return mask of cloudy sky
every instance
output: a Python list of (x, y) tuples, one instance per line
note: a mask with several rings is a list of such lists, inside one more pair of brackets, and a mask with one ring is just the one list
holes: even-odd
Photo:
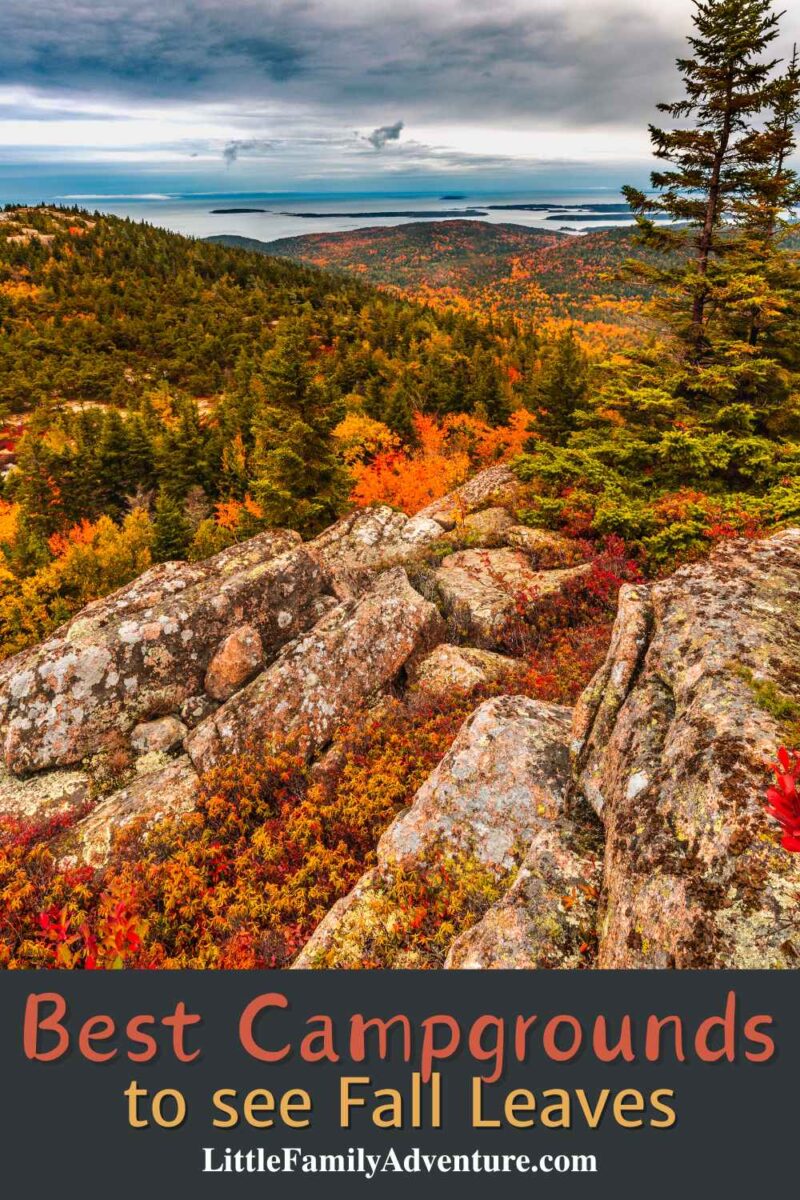
[[(553, 182), (616, 183), (622, 173), (645, 172), (649, 165), (646, 124), (654, 115), (654, 103), (676, 93), (675, 59), (689, 25), (689, 0), (342, 0), (0, 0), (0, 191), (65, 186), (172, 188), (238, 191), (442, 187), (551, 186)], [(800, 35), (800, 4), (792, 3), (784, 20), (781, 53)]]

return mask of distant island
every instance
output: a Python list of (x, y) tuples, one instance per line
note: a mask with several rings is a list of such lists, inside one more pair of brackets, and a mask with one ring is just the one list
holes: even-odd
[[(524, 203), (510, 204), (491, 204), (480, 207), (471, 206), (457, 209), (373, 210), (349, 212), (287, 211), (280, 215), (306, 219), (381, 218), (446, 218), (487, 216), (489, 211), (528, 212), (538, 212), (549, 213), (548, 220), (561, 220), (568, 216), (572, 219), (582, 221), (597, 221), (614, 214), (629, 214), (630, 210), (626, 202), (616, 203), (553, 204), (540, 202)], [(267, 213), (273, 210), (259, 207), (227, 207), (211, 209), (211, 215), (226, 215)], [(463, 194), (453, 193), (440, 196), (441, 201), (464, 200)]]
[(531, 203), (503, 204), (493, 204), (485, 206), (488, 210), (499, 211), (555, 211), (562, 214), (569, 213), (571, 216), (574, 211), (587, 211), (593, 213), (630, 213), (630, 208), (626, 202), (613, 203), (577, 203), (573, 204)]
[(561, 211), (548, 215), (544, 219), (548, 221), (561, 221), (568, 217), (569, 221), (582, 222), (597, 222), (608, 221), (609, 217), (616, 216), (622, 218), (631, 216), (630, 210), (626, 208), (622, 211), (618, 212), (601, 211), (583, 212), (565, 212)]
[(298, 212), (294, 211), (284, 212), (280, 215), (309, 219), (342, 218), (395, 218), (402, 217), (417, 218), (470, 217), (487, 216), (486, 209), (464, 208), (458, 209), (424, 210), (389, 210), (346, 212)]

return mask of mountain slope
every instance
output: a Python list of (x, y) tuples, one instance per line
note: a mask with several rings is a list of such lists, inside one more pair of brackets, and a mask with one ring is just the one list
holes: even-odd
[(517, 225), (458, 219), (441, 221), (415, 222), (391, 227), (371, 226), (345, 233), (318, 233), (280, 239), (266, 243), (223, 235), (210, 240), (244, 246), (298, 262), (362, 275), (372, 283), (393, 284), (407, 288), (428, 286), (435, 288), (458, 285), (465, 289), (481, 287), (509, 273), (515, 261), (552, 248), (566, 240), (566, 235)]
[(602, 309), (646, 296), (647, 288), (639, 282), (621, 276), (620, 267), (634, 250), (630, 228), (599, 230), (580, 237), (515, 225), (459, 220), (360, 229), (354, 232), (307, 235), (265, 243), (224, 234), (209, 240), (225, 245), (242, 247), (347, 274), (415, 298), (458, 305), (461, 300), (479, 312), (514, 312), (522, 315), (555, 313), (579, 316), (596, 315)]
[[(353, 280), (292, 262), (194, 240), (146, 225), (71, 209), (17, 207), (0, 212), (0, 656), (29, 645), (85, 604), (128, 582), (153, 560), (206, 556), (274, 521), (300, 528), (310, 513), (319, 528), (340, 512), (353, 482), (353, 465), (384, 450), (397, 467), (402, 438), (414, 437), (414, 415), (423, 412), (436, 433), (436, 418), (479, 412), (478, 432), (487, 436), (526, 400), (536, 366), (536, 341), (510, 327), (492, 329), (469, 314), (442, 313)], [(279, 515), (264, 509), (265, 496), (283, 495), (288, 508)], [(425, 470), (407, 475), (427, 490)], [(460, 454), (457, 480), (466, 474), (466, 459)], [(298, 455), (303, 469), (291, 475)]]
[[(329, 348), (325, 361), (329, 371), (340, 367), (350, 344), (362, 347), (365, 340), (391, 358), (405, 356), (411, 325), (418, 341), (437, 325), (437, 317), (373, 291), (365, 281), (327, 274), (284, 257), (256, 255), (127, 220), (77, 209), (9, 208), (0, 213), (0, 403), (16, 413), (32, 409), (44, 401), (97, 402), (128, 406), (158, 386), (169, 385), (196, 397), (210, 397), (227, 385), (244, 358), (253, 363), (274, 342), (276, 322), (306, 322)], [(473, 325), (460, 331), (447, 327), (471, 352), (476, 345), (494, 346), (494, 339)], [(349, 390), (361, 382), (349, 363)], [(371, 304), (373, 319), (364, 310)]]

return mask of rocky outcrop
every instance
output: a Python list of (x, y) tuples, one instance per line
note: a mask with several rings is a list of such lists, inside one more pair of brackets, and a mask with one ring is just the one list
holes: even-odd
[(537, 831), (556, 819), (563, 810), (569, 777), (567, 738), (571, 711), (559, 706), (542, 704), (517, 695), (486, 701), (468, 718), (445, 757), (418, 791), (412, 803), (383, 834), (377, 849), (378, 868), (363, 878), (353, 893), (338, 903), (314, 935), (294, 966), (315, 966), (323, 954), (329, 957), (328, 965), (353, 965), (375, 934), (374, 922), (384, 922), (383, 897), (397, 869), (424, 874), (429, 865), (447, 855), (466, 855), (499, 876), (512, 874)]
[(436, 583), (446, 610), (460, 637), (486, 647), (501, 647), (509, 637), (509, 623), (530, 613), (541, 599), (561, 590), (569, 582), (579, 577), (589, 569), (586, 565), (560, 570), (534, 570), (526, 553), (508, 548), (490, 550), (464, 550), (446, 557), (436, 574)]
[(87, 608), (43, 644), (8, 661), (0, 670), (0, 726), (5, 764), (16, 774), (78, 763), (88, 755), (125, 745), (135, 725), (175, 713), (188, 698), (202, 693), (206, 671), (219, 646), (234, 629), (246, 622), (257, 630), (266, 654), (274, 655), (281, 646), (314, 624), (319, 614), (319, 599), (326, 582), (316, 561), (291, 532), (266, 533), (240, 547), (234, 547), (201, 564), (167, 564), (149, 571), (132, 585)]
[[(417, 965), (412, 942), (395, 945), (404, 922), (393, 911), (393, 882), (399, 871), (424, 878), (448, 854), (468, 854), (511, 882), (503, 897), (450, 945), (446, 967), (792, 967), (800, 963), (800, 858), (783, 851), (763, 804), (768, 762), (787, 735), (782, 723), (800, 707), (800, 530), (789, 530), (762, 541), (737, 542), (653, 585), (623, 586), (608, 659), (579, 700), (567, 735), (568, 711), (556, 709), (541, 726), (546, 706), (511, 697), (482, 704), (465, 724), (451, 750), (379, 842), (376, 867), (330, 912), (296, 965), (354, 965), (393, 939), (393, 965)], [(442, 645), (415, 668), (420, 684), (429, 677), (434, 694), (445, 695), (449, 679), (482, 679), (474, 649)], [(441, 569), (461, 570), (464, 554), (454, 554)], [(545, 755), (528, 754), (538, 738)], [(568, 782), (567, 742), (571, 753), (572, 782)]]
[(417, 519), (431, 519), (445, 529), (451, 530), (470, 514), (489, 508), (501, 507), (513, 512), (523, 503), (525, 494), (524, 487), (510, 468), (502, 464), (481, 472), (455, 491), (436, 501), (417, 514)]
[(704, 563), (686, 567), (651, 587), (630, 588), (624, 593), (608, 659), (578, 707), (573, 734), (578, 788), (605, 819), (606, 843), (599, 965), (607, 967), (796, 967), (800, 958), (800, 857), (781, 850), (763, 804), (768, 762), (785, 736), (780, 716), (800, 701), (800, 530), (789, 530), (762, 541), (731, 542)]
[(523, 863), (511, 887), (502, 899), (490, 908), (481, 921), (455, 940), (444, 963), (447, 969), (563, 969), (582, 968), (592, 963), (595, 946), (595, 930), (602, 859), (602, 839), (590, 820), (581, 822), (562, 814), (535, 831)]
[(0, 764), (0, 823), (9, 819), (15, 822), (39, 824), (55, 817), (75, 814), (91, 801), (91, 784), (88, 774), (81, 770), (64, 769), (46, 772), (30, 780), (19, 780)]
[[(655, 584), (624, 585), (607, 659), (572, 711), (513, 694), (525, 684), (525, 626), (591, 570), (568, 538), (518, 524), (521, 487), (506, 467), (497, 466), (412, 519), (388, 508), (362, 509), (303, 546), (293, 533), (269, 532), (200, 564), (164, 564), (79, 614), (43, 644), (0, 665), (0, 822), (40, 827), (64, 864), (106, 866), (118, 831), (183, 813), (195, 804), (199, 772), (265, 741), (292, 745), (307, 757), (318, 780), (342, 766), (337, 747), (324, 755), (338, 729), (370, 707), (438, 714), (457, 693), (504, 694), (477, 706), (434, 771), (379, 841), (376, 866), (328, 913), (295, 965), (432, 965), (406, 920), (402, 888), (434, 886), (477, 899), (459, 937), (448, 927), (435, 946), (435, 964), (451, 968), (766, 967), (800, 965), (800, 857), (783, 851), (762, 802), (770, 761), (800, 709), (800, 529), (735, 543)], [(450, 869), (466, 872), (466, 893), (448, 881)]]
[(444, 635), (444, 626), (437, 609), (411, 587), (404, 571), (398, 567), (381, 574), (363, 595), (340, 605), (317, 623), (311, 632), (287, 646), (274, 663), (253, 682), (201, 723), (186, 740), (187, 751), (198, 770), (206, 770), (224, 755), (239, 753), (255, 741), (288, 740), (309, 757), (324, 747), (339, 726), (394, 681), (412, 657), (431, 648)]
[(143, 831), (160, 819), (190, 811), (194, 807), (198, 777), (188, 758), (184, 756), (153, 771), (145, 773), (121, 789), (97, 803), (88, 814), (55, 842), (54, 849), (63, 866), (86, 865), (96, 868), (104, 867), (109, 860), (115, 838), (130, 824), (137, 822)]
[[(184, 804), (196, 768), (174, 772), (170, 759), (187, 747), (200, 768), (214, 763), (222, 752), (271, 736), (293, 738), (310, 757), (324, 747), (340, 723), (412, 674), (432, 689), (494, 681), (513, 672), (509, 660), (456, 648), (420, 675), (415, 667), (445, 633), (436, 607), (411, 587), (399, 563), (433, 575), (426, 557), (434, 546), (432, 563), (447, 554), (444, 526), (425, 515), (409, 518), (384, 506), (355, 512), (306, 545), (291, 531), (268, 531), (203, 563), (162, 563), (107, 598), (90, 605), (46, 641), (0, 665), (0, 744), (4, 764), (0, 778), (0, 816), (37, 822), (95, 807), (84, 827), (98, 846), (102, 824), (127, 820), (137, 806), (148, 813), (150, 790), (164, 787), (165, 810)], [(482, 498), (496, 492), (511, 494), (516, 486), (506, 471), (494, 469), (469, 483), (459, 504), (472, 539), (493, 541), (513, 520), (503, 509), (482, 513)], [(128, 779), (126, 786), (107, 796), (117, 779)]]
[(326, 530), (309, 544), (309, 549), (320, 566), (332, 591), (340, 599), (351, 598), (364, 588), (379, 571), (409, 562), (428, 546), (441, 538), (445, 532), (443, 526), (424, 516), (409, 517), (386, 506), (377, 506), (358, 510)]
[(469, 692), (481, 686), (504, 683), (510, 692), (514, 690), (514, 680), (520, 677), (522, 670), (520, 662), (508, 656), (471, 647), (442, 643), (418, 663), (411, 674), (410, 685), (413, 691), (435, 698), (448, 699), (456, 692)]

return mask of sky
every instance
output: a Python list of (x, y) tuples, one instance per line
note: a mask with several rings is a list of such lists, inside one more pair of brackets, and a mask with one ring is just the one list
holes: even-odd
[[(690, 25), (689, 0), (306, 0), (1, 0), (0, 5), (0, 198), (30, 199), (62, 194), (185, 191), (205, 192), (413, 190), (466, 188), (480, 190), (605, 186), (644, 180), (651, 165), (646, 125), (655, 117), (655, 103), (679, 94), (675, 63)], [(800, 3), (789, 3), (777, 52), (785, 53), (800, 35)]]

